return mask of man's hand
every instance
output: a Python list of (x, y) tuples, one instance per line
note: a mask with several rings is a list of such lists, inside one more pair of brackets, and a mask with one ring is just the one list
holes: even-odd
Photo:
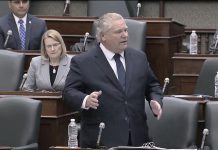
[(97, 109), (97, 108), (99, 105), (98, 98), (102, 93), (102, 91), (94, 91), (96, 92), (92, 92), (88, 97), (86, 102), (85, 107), (96, 109)]
[(150, 103), (151, 108), (154, 114), (157, 115), (157, 119), (159, 120), (162, 114), (162, 109), (160, 105), (157, 101), (153, 100), (151, 100)]

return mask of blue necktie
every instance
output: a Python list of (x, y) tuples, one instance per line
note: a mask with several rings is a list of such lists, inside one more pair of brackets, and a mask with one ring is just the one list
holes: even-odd
[(25, 48), (25, 41), (26, 33), (25, 28), (23, 23), (25, 22), (21, 19), (17, 22), (20, 24), (19, 31), (21, 43), (21, 49), (24, 50)]
[(114, 57), (114, 59), (116, 63), (118, 78), (120, 83), (124, 90), (125, 90), (125, 72), (124, 67), (120, 59), (120, 54), (115, 54)]

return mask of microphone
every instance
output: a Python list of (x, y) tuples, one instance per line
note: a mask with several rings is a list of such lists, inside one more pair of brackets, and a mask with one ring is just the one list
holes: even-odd
[(8, 30), (6, 39), (4, 43), (4, 48), (6, 49), (7, 44), (9, 39), (12, 34), (12, 30)]
[(83, 49), (84, 52), (85, 50), (85, 49), (87, 41), (89, 34), (87, 31), (84, 36)]
[(169, 78), (165, 78), (163, 87), (162, 92), (163, 94), (165, 91), (166, 87), (169, 83)]
[(140, 10), (141, 6), (141, 3), (137, 3), (137, 18), (139, 15)]
[(21, 84), (19, 88), (22, 92), (23, 88), (23, 87), (25, 83), (28, 76), (26, 72), (23, 76), (23, 78)]
[(63, 14), (65, 16), (69, 16), (70, 14), (69, 10), (70, 11), (69, 9), (71, 8), (69, 8), (70, 2), (70, 0), (66, 0), (65, 3)]
[(105, 127), (105, 123), (103, 122), (102, 121), (99, 125), (99, 131), (97, 141), (97, 148), (101, 147), (100, 146), (100, 142), (102, 131)]
[(201, 144), (200, 150), (203, 150), (204, 145), (206, 137), (209, 133), (209, 130), (205, 128), (203, 131), (202, 143)]

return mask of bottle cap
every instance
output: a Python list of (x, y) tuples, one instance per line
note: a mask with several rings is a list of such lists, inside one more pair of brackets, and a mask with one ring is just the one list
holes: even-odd
[(70, 119), (71, 122), (76, 120), (74, 119)]

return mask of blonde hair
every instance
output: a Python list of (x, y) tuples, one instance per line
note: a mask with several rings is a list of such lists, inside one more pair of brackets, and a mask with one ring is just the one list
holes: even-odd
[(41, 41), (41, 56), (43, 56), (43, 57), (48, 59), (49, 58), (47, 52), (46, 53), (45, 43), (45, 39), (47, 38), (51, 38), (58, 42), (60, 42), (62, 51), (61, 56), (62, 57), (66, 55), (66, 46), (64, 42), (62, 37), (58, 31), (51, 29), (49, 30), (47, 30), (43, 35)]

